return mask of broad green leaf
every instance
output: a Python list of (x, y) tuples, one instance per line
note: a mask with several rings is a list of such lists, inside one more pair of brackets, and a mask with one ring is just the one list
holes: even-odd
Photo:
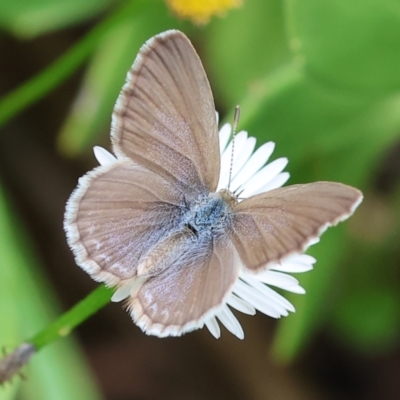
[(208, 74), (217, 103), (228, 109), (237, 104), (251, 87), (257, 94), (258, 86), (258, 80), (290, 59), (291, 55), (286, 43), (284, 24), (284, 18), (282, 2), (273, 0), (246, 0), (240, 8), (232, 11), (223, 18), (214, 18), (205, 36), (206, 43), (200, 50), (204, 50), (204, 55), (212, 59), (212, 63), (206, 64)]
[(364, 94), (385, 93), (396, 92), (400, 87), (400, 53), (398, 49), (400, 38), (400, 2), (393, 0), (359, 0), (355, 1), (341, 0), (286, 0), (287, 22), (289, 29), (291, 47), (304, 62), (308, 73), (316, 79), (322, 81), (336, 89), (349, 90), (355, 90)]
[[(257, 104), (253, 105), (252, 95), (242, 101), (242, 126), (249, 130), (250, 134), (258, 136), (262, 141), (273, 140), (277, 143), (276, 156), (286, 155), (290, 160), (289, 167), (295, 182), (319, 179), (342, 180), (346, 183), (355, 184), (364, 183), (366, 178), (370, 175), (374, 166), (373, 161), (378, 159), (382, 151), (395, 141), (398, 135), (400, 125), (399, 116), (400, 96), (379, 97), (374, 102), (338, 92), (332, 92), (312, 81), (298, 77), (294, 74), (288, 74), (289, 83), (283, 80), (273, 91), (265, 90), (265, 97), (259, 100)], [(256, 107), (256, 113), (251, 109), (247, 112), (247, 107)], [(266, 87), (272, 87), (271, 83)]]
[(6, 1), (0, 1), (0, 26), (17, 36), (24, 37), (33, 37), (51, 31), (63, 28), (69, 25), (75, 24), (89, 18), (93, 18), (111, 4), (113, 0), (20, 0)]
[[(5, 347), (6, 351), (10, 351), (52, 321), (59, 312), (54, 295), (40, 270), (38, 262), (29, 242), (4, 193), (0, 188), (0, 317), (0, 344)], [(17, 391), (19, 399), (63, 400), (78, 399), (93, 400), (101, 398), (94, 385), (90, 372), (85, 365), (74, 341), (69, 338), (34, 355), (28, 366), (23, 369), (24, 374), (29, 378), (24, 382), (18, 377), (14, 378), (12, 383), (6, 385), (5, 399), (12, 399)]]

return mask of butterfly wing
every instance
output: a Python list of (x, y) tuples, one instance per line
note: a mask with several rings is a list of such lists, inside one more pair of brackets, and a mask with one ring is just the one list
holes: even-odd
[(170, 182), (152, 172), (126, 159), (93, 170), (80, 179), (78, 186), (68, 201), (64, 224), (69, 244), (73, 251), (78, 265), (88, 272), (96, 280), (105, 282), (110, 285), (119, 284), (136, 276), (138, 263), (147, 251), (173, 230), (181, 212), (182, 198)]
[(310, 184), (295, 185), (277, 189), (251, 197), (237, 204), (234, 209), (234, 219), (230, 231), (230, 236), (246, 268), (256, 271), (266, 267), (269, 263), (278, 262), (291, 254), (301, 252), (328, 227), (334, 225), (350, 216), (361, 201), (363, 195), (356, 189), (339, 183), (327, 182), (318, 182)]
[(133, 319), (146, 333), (162, 337), (167, 336), (178, 336), (188, 331), (202, 327), (205, 318), (221, 305), (238, 277), (239, 269), (238, 255), (229, 239), (224, 235), (213, 238), (198, 239), (198, 242), (186, 232), (181, 235), (180, 256), (168, 265), (164, 265), (163, 271), (145, 281), (138, 291), (129, 298), (127, 303)]
[(171, 30), (151, 38), (141, 49), (131, 69), (128, 73), (127, 80), (119, 97), (113, 113), (112, 136), (114, 152), (119, 156), (127, 156), (137, 163), (175, 183), (176, 188), (186, 193), (187, 198), (197, 198), (200, 193), (205, 194), (216, 189), (218, 182), (220, 163), (219, 146), (214, 102), (206, 75), (198, 55), (185, 35), (178, 31)]

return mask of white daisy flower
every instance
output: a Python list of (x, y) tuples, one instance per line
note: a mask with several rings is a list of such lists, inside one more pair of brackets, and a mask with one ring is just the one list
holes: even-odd
[[(316, 260), (311, 256), (304, 254), (297, 254), (288, 257), (279, 263), (271, 264), (268, 269), (258, 273), (248, 272), (242, 265), (239, 276), (225, 302), (206, 317), (198, 328), (206, 326), (215, 338), (220, 338), (220, 321), (229, 331), (240, 339), (244, 339), (244, 332), (238, 320), (232, 312), (231, 308), (246, 314), (254, 315), (257, 310), (273, 318), (279, 318), (295, 311), (293, 305), (281, 295), (270, 287), (275, 287), (299, 294), (306, 293), (300, 285), (298, 281), (288, 273), (299, 273), (311, 270)], [(235, 149), (233, 158), (230, 191), (240, 194), (238, 201), (253, 195), (280, 187), (289, 179), (289, 173), (283, 171), (289, 161), (285, 158), (279, 158), (270, 163), (266, 164), (276, 146), (272, 141), (263, 145), (254, 152), (256, 139), (248, 136), (247, 132), (241, 131), (235, 136)], [(228, 186), (232, 154), (232, 144), (229, 140), (232, 128), (230, 124), (224, 124), (219, 133), (221, 156), (221, 167), (219, 183), (217, 191)], [(142, 282), (135, 279), (117, 289), (112, 297), (112, 301), (118, 302), (132, 296), (140, 287)], [(101, 147), (94, 147), (94, 153), (100, 165), (108, 165), (116, 161), (116, 157)]]

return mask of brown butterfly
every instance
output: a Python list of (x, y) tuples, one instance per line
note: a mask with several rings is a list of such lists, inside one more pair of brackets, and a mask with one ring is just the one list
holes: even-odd
[[(254, 307), (271, 316), (285, 315), (292, 305), (264, 284), (275, 278), (284, 279), (278, 269), (288, 260), (298, 264), (304, 262), (294, 258), (316, 240), (326, 228), (348, 218), (362, 200), (362, 193), (356, 189), (339, 183), (321, 182), (272, 189), (242, 200), (227, 188), (217, 190), (220, 176), (221, 155), (214, 101), (206, 75), (198, 55), (185, 35), (174, 29), (152, 37), (141, 49), (131, 69), (114, 109), (111, 133), (112, 145), (116, 157), (82, 177), (67, 204), (65, 227), (69, 244), (75, 255), (77, 264), (96, 280), (118, 288), (115, 301), (125, 297), (133, 319), (146, 333), (160, 336), (177, 335), (206, 325), (215, 336), (220, 336), (216, 316), (239, 337), (243, 336), (241, 328), (226, 304), (245, 312), (254, 313)], [(264, 296), (270, 296), (277, 304), (269, 310), (268, 304), (263, 305)]]

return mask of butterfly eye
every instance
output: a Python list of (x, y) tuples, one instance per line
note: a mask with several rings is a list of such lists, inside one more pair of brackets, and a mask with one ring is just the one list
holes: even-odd
[(196, 238), (198, 238), (199, 234), (199, 231), (191, 224), (189, 223), (185, 225), (188, 230), (192, 232), (193, 236)]

